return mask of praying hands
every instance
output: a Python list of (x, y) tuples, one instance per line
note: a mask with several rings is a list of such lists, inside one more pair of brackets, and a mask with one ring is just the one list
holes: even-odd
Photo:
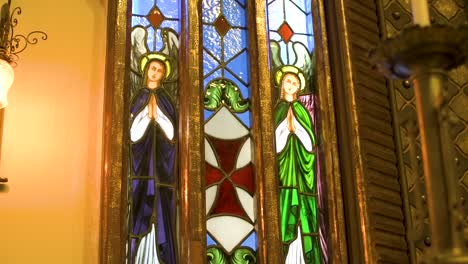
[(288, 130), (293, 133), (297, 130), (296, 129), (294, 122), (294, 114), (291, 107), (290, 107), (287, 114), (287, 120)]
[(155, 97), (152, 93), (150, 96), (150, 99), (148, 105), (148, 116), (152, 119), (156, 120), (158, 118), (157, 109), (157, 102)]

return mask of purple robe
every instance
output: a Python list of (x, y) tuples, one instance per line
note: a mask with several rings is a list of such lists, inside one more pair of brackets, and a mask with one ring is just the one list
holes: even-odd
[[(131, 168), (132, 176), (141, 176), (137, 179), (132, 179), (131, 207), (129, 235), (133, 238), (130, 247), (130, 254), (133, 264), (138, 247), (139, 240), (151, 231), (151, 225), (155, 225), (157, 250), (160, 261), (167, 264), (176, 264), (175, 226), (176, 222), (176, 175), (175, 166), (177, 145), (176, 140), (176, 134), (171, 141), (155, 120), (151, 120), (143, 136), (138, 141), (131, 143)], [(171, 122), (176, 132), (176, 112), (169, 96), (163, 87), (151, 90), (147, 88), (139, 89), (131, 105), (131, 117), (130, 124), (132, 124), (137, 115), (147, 106), (151, 93), (155, 96), (158, 106)]]

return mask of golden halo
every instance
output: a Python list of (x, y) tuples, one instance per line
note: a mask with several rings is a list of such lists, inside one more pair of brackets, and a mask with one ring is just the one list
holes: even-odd
[(170, 62), (167, 56), (161, 53), (147, 53), (142, 57), (140, 65), (140, 69), (141, 73), (144, 73), (148, 63), (152, 61), (157, 60), (164, 64), (165, 64), (165, 78), (167, 79), (170, 75), (172, 71)]
[(300, 90), (304, 90), (306, 83), (304, 75), (300, 69), (294, 66), (290, 65), (285, 65), (277, 70), (275, 74), (275, 78), (274, 80), (276, 85), (280, 87), (282, 79), (286, 73), (291, 73), (297, 76), (300, 82)]

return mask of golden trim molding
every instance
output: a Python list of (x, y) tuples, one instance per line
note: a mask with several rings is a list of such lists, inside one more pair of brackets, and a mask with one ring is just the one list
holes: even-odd
[(340, 169), (340, 157), (334, 154), (339, 153), (337, 139), (336, 110), (335, 106), (334, 89), (332, 82), (329, 48), (329, 42), (326, 22), (325, 17), (328, 15), (325, 10), (323, 1), (317, 0), (312, 0), (313, 24), (315, 41), (317, 73), (318, 79), (317, 79), (319, 106), (319, 119), (318, 123), (320, 124), (319, 145), (323, 162), (321, 174), (326, 185), (325, 197), (326, 197), (328, 217), (327, 228), (329, 235), (329, 242), (328, 246), (330, 263), (340, 263), (344, 264), (348, 262), (344, 211), (343, 204), (342, 181)]
[(127, 161), (123, 157), (124, 153), (128, 153), (128, 145), (125, 143), (126, 135), (123, 128), (126, 127), (124, 116), (127, 103), (125, 100), (125, 88), (126, 72), (125, 68), (127, 40), (127, 16), (128, 4), (127, 0), (111, 0), (108, 4), (108, 27), (107, 34), (108, 38), (106, 62), (106, 71), (104, 103), (103, 148), (103, 161), (102, 168), (103, 170), (101, 212), (100, 263), (122, 263), (125, 257), (125, 226), (121, 223), (125, 222), (124, 206), (126, 198), (121, 192), (126, 189), (126, 181), (122, 181), (122, 175), (126, 175)]
[(251, 64), (252, 83), (252, 111), (253, 115), (252, 136), (254, 143), (255, 154), (254, 159), (256, 171), (257, 215), (257, 226), (259, 246), (259, 263), (278, 264), (283, 262), (281, 237), (280, 228), (278, 185), (276, 161), (276, 152), (274, 148), (274, 125), (272, 112), (273, 106), (273, 97), (268, 58), (269, 56), (269, 41), (266, 29), (267, 22), (265, 1), (255, 1), (255, 6), (248, 8), (249, 12), (249, 26), (250, 52)]
[(203, 263), (206, 259), (206, 235), (204, 174), (205, 170), (203, 139), (203, 104), (202, 70), (200, 66), (202, 61), (201, 42), (201, 10), (200, 2), (196, 0), (185, 0), (183, 5), (182, 30), (180, 51), (181, 57), (179, 64), (181, 68), (180, 87), (180, 128), (179, 132), (180, 142), (180, 202), (180, 254), (182, 263)]

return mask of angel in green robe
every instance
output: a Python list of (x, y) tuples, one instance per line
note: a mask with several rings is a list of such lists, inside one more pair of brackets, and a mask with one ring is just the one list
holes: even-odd
[(280, 185), (280, 201), (281, 231), (285, 260), (286, 264), (298, 264), (321, 263), (319, 238), (317, 198), (315, 163), (315, 139), (312, 122), (309, 112), (298, 99), (298, 92), (305, 87), (305, 79), (303, 73), (296, 66), (283, 66), (276, 74), (275, 79), (281, 90), (281, 98), (275, 109), (275, 133)]

